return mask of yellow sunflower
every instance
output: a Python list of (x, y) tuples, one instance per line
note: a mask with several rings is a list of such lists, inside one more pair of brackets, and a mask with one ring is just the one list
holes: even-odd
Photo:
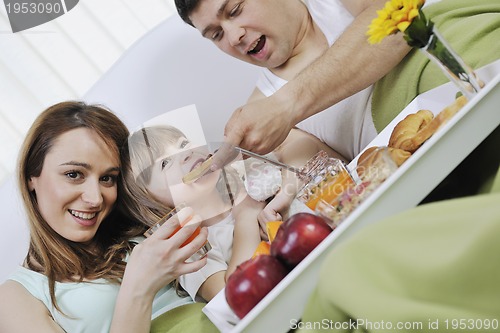
[(380, 43), (386, 36), (397, 33), (398, 31), (405, 32), (408, 27), (412, 23), (414, 18), (419, 16), (420, 9), (426, 1), (424, 0), (391, 0), (386, 3), (384, 8), (377, 11), (378, 17), (372, 20), (368, 30), (367, 35), (369, 36), (368, 41), (372, 44)]

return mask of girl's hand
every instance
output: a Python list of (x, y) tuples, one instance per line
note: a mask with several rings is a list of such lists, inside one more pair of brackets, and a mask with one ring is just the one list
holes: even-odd
[(259, 223), (261, 225), (261, 229), (267, 222), (276, 221), (281, 221), (282, 217), (280, 213), (273, 208), (268, 205), (259, 213), (258, 217)]

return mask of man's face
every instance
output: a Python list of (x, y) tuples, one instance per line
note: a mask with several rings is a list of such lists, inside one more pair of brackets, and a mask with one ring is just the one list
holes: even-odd
[(202, 0), (190, 16), (191, 21), (204, 37), (213, 41), (218, 48), (231, 56), (252, 64), (272, 69), (282, 66), (293, 54), (293, 50), (297, 42), (303, 15), (302, 14), (306, 9), (299, 1), (293, 0)]

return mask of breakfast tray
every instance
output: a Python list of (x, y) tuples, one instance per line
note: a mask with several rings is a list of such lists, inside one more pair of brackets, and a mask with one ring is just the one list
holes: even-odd
[[(227, 325), (224, 331), (237, 332), (266, 332), (272, 327), (273, 332), (288, 332), (293, 321), (299, 319), (318, 279), (320, 266), (329, 250), (348, 239), (363, 227), (390, 216), (416, 206), (463, 160), (500, 124), (500, 112), (498, 108), (500, 104), (500, 60), (476, 71), (479, 76), (486, 83), (485, 87), (445, 124), (367, 198), (320, 244), (297, 266), (257, 305), (241, 321)], [(457, 89), (450, 82), (420, 95), (411, 103), (366, 147), (385, 146), (395, 125), (407, 115), (422, 109), (429, 109), (436, 114), (455, 100)], [(349, 166), (353, 168), (358, 160), (354, 159)], [(226, 301), (219, 296), (218, 301)]]

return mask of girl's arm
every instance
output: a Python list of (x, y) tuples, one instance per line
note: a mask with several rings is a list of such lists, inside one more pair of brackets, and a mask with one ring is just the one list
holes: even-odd
[(225, 279), (227, 279), (234, 271), (239, 264), (251, 258), (261, 240), (262, 229), (260, 229), (257, 217), (264, 207), (266, 203), (257, 201), (245, 194), (245, 198), (233, 208), (233, 215), (235, 219), (234, 233), (232, 253)]
[(235, 205), (232, 211), (233, 217), (235, 218), (232, 251), (232, 255), (227, 270), (215, 273), (208, 277), (200, 287), (198, 293), (204, 300), (209, 301), (219, 292), (223, 289), (229, 276), (233, 273), (237, 266), (245, 260), (250, 259), (261, 240), (257, 216), (265, 204), (256, 201), (241, 192), (239, 196), (235, 201)]
[[(286, 139), (274, 152), (278, 160), (283, 163), (299, 168), (305, 165), (308, 160), (321, 150), (325, 151), (328, 155), (345, 161), (344, 157), (337, 153), (328, 146), (322, 142), (316, 137), (299, 129), (294, 128), (290, 133)], [(283, 177), (281, 189), (258, 216), (259, 223), (263, 226), (269, 221), (280, 220), (285, 216), (292, 202), (302, 185), (299, 181), (296, 175), (283, 169), (282, 174)]]

